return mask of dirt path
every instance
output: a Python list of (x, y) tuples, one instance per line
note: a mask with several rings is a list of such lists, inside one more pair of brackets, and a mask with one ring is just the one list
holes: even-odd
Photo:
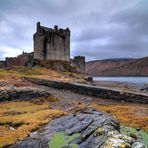
[(119, 101), (117, 101), (109, 99), (103, 99), (96, 97), (84, 95), (76, 93), (71, 91), (51, 88), (52, 87), (38, 86), (40, 87), (53, 95), (58, 98), (59, 98), (59, 102), (54, 103), (50, 104), (53, 109), (62, 109), (64, 111), (68, 111), (74, 109), (72, 110), (78, 109), (78, 107), (82, 108), (86, 106), (91, 106), (92, 103), (97, 103), (99, 105), (112, 105), (118, 103), (122, 103)]

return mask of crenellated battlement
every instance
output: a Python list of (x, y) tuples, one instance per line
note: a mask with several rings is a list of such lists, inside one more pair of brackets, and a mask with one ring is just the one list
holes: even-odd
[(40, 22), (38, 22), (37, 25), (37, 30), (35, 34), (41, 35), (45, 35), (50, 36), (48, 35), (54, 34), (58, 35), (62, 37), (66, 37), (68, 35), (70, 38), (70, 32), (69, 28), (64, 29), (60, 28), (59, 29), (57, 25), (54, 26), (54, 28), (50, 28), (46, 27), (40, 25)]

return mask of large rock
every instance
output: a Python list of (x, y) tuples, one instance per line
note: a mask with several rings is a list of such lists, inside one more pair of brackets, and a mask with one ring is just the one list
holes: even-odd
[(148, 84), (146, 84), (139, 90), (142, 90), (144, 92), (148, 92)]
[(1, 89), (0, 90), (0, 101), (15, 100), (19, 100), (17, 99), (24, 100), (28, 100), (38, 97), (47, 97), (51, 95), (51, 94), (47, 92), (42, 89), (31, 87), (22, 87), (18, 88), (13, 86), (14, 87), (8, 87)]
[[(49, 148), (47, 147), (53, 148), (57, 147), (58, 148), (71, 148), (75, 147), (82, 148), (98, 148), (96, 147), (105, 148), (126, 148), (130, 147), (135, 144), (136, 145), (138, 145), (134, 142), (136, 142), (133, 138), (125, 136), (120, 134), (119, 129), (119, 123), (114, 119), (110, 116), (104, 113), (90, 109), (85, 109), (83, 111), (56, 119), (51, 122), (43, 128), (38, 131), (31, 134), (30, 137), (14, 145), (10, 146), (10, 148)], [(143, 144), (139, 142), (139, 144), (143, 145)]]

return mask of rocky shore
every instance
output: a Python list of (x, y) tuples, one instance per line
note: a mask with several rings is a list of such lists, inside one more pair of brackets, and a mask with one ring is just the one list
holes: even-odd
[[(51, 148), (55, 148), (56, 146), (62, 148), (72, 148), (76, 147), (83, 148), (97, 148), (95, 147), (106, 148), (113, 147), (117, 148), (119, 147), (126, 148), (130, 147), (135, 148), (144, 148), (144, 144), (138, 139), (137, 141), (133, 138), (120, 134), (119, 123), (114, 119), (110, 116), (102, 112), (97, 111), (92, 109), (84, 109), (82, 111), (59, 118), (54, 120), (38, 131), (31, 134), (30, 137), (14, 145), (10, 146), (10, 148), (46, 148), (50, 147)], [(65, 140), (61, 142), (60, 138)]]
[(144, 83), (146, 84), (140, 83), (136, 83), (124, 82), (110, 81), (105, 81), (99, 80), (101, 81), (93, 81), (93, 85), (95, 86), (99, 86), (117, 89), (121, 89), (122, 90), (135, 92), (140, 93), (148, 93), (148, 84)]
[[(57, 109), (62, 111), (66, 113), (66, 115), (57, 119), (53, 118), (51, 122), (46, 125), (39, 128), (39, 130), (30, 133), (29, 137), (14, 144), (8, 147), (13, 148), (40, 148), (44, 147), (57, 148), (94, 148), (98, 147), (103, 148), (113, 147), (116, 148), (120, 147), (127, 148), (145, 148), (143, 142), (140, 138), (127, 136), (121, 134), (120, 129), (119, 122), (110, 115), (105, 113), (98, 110), (94, 110), (92, 104), (94, 103), (98, 105), (113, 105), (117, 103), (126, 104), (120, 98), (122, 95), (123, 99), (126, 95), (129, 99), (130, 95), (124, 94), (117, 90), (108, 89), (101, 87), (101, 88), (84, 84), (68, 83), (56, 81), (52, 81), (43, 79), (29, 78), (25, 78), (29, 81), (35, 84), (32, 86), (22, 86), (24, 87), (7, 86), (0, 89), (0, 97), (1, 101), (10, 100), (20, 100), (29, 101), (38, 97), (44, 97), (53, 96), (59, 100), (55, 102), (46, 102), (49, 103), (50, 109)], [(131, 96), (135, 99), (135, 94)], [(108, 96), (107, 98), (101, 96)]]

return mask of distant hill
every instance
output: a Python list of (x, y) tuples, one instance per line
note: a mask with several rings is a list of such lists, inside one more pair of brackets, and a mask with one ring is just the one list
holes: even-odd
[(145, 58), (135, 59), (111, 59), (101, 60), (91, 61), (86, 63), (86, 73), (91, 74), (93, 76), (148, 76), (148, 57), (143, 57)]

